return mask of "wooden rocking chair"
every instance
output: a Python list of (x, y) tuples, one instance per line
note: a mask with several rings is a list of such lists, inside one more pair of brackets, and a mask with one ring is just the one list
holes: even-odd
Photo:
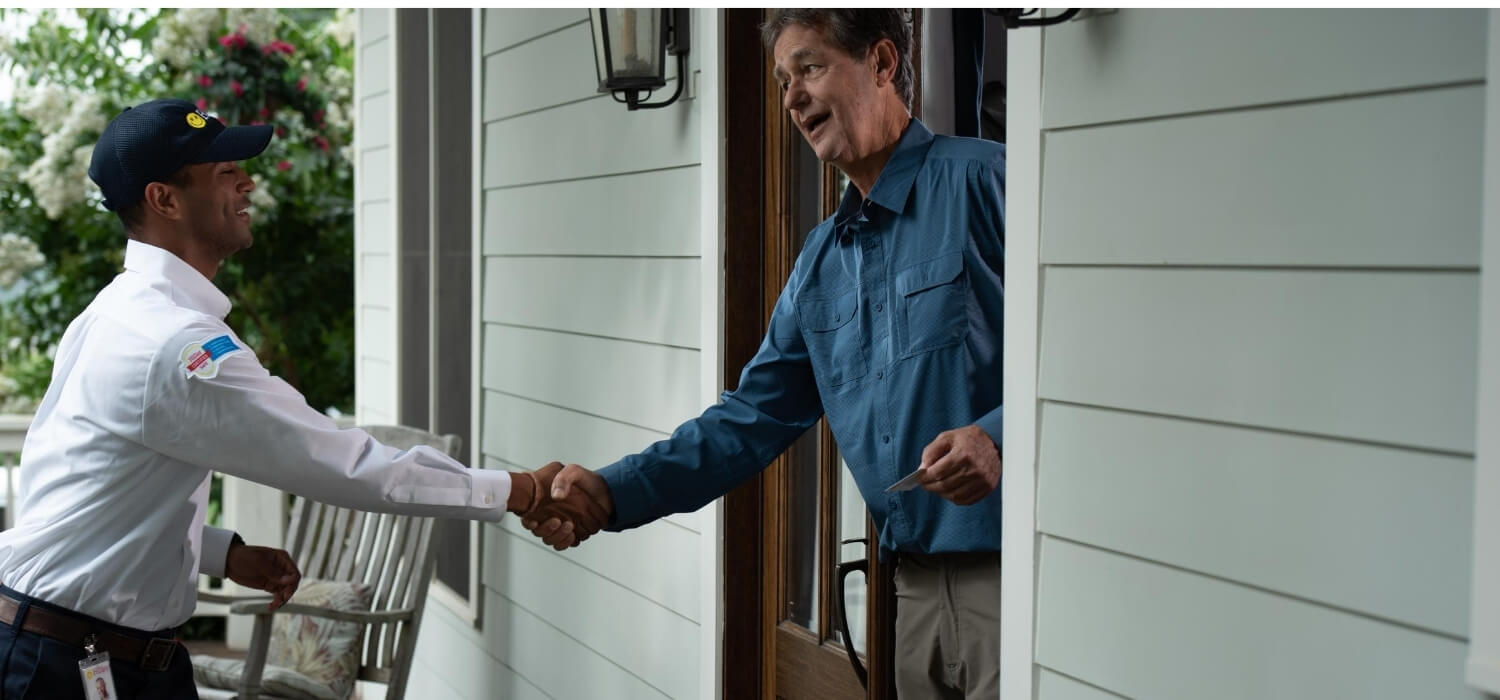
[[(357, 582), (367, 587), (374, 599), (368, 611), (344, 611), (288, 603), (274, 613), (269, 611), (267, 596), (241, 597), (200, 592), (200, 600), (229, 604), (229, 613), (255, 615), (253, 634), (237, 692), (241, 700), (273, 697), (261, 685), (272, 629), (273, 615), (303, 615), (363, 625), (356, 679), (387, 684), (386, 699), (399, 700), (404, 696), (434, 563), (434, 551), (429, 547), (434, 519), (354, 511), (296, 497), (284, 546), (301, 570), (304, 584), (310, 580)], [(461, 439), (455, 435), (437, 435), (405, 426), (363, 426), (377, 441), (402, 449), (425, 444), (460, 459)]]

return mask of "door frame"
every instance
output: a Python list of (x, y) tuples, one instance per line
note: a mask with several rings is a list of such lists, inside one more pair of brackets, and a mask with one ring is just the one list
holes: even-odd
[[(723, 211), (727, 212), (723, 225), (723, 281), (722, 384), (727, 391), (736, 388), (740, 369), (753, 357), (767, 328), (761, 313), (767, 293), (762, 280), (766, 166), (762, 157), (764, 121), (759, 91), (728, 89), (721, 91), (723, 147)], [(762, 501), (767, 479), (763, 471), (723, 497), (723, 612), (721, 697), (727, 700), (763, 697), (762, 656), (765, 641), (761, 592), (766, 577), (757, 564), (762, 560)], [(757, 85), (768, 79), (765, 55), (758, 36), (759, 10), (726, 8), (723, 12), (723, 85)], [(743, 566), (743, 562), (756, 562), (756, 567)]]

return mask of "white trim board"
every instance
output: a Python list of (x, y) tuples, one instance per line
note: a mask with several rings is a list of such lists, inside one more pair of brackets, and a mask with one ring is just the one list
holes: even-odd
[[(724, 319), (723, 249), (724, 217), (721, 201), (724, 184), (722, 151), (724, 142), (721, 91), (723, 62), (720, 50), (723, 27), (723, 11), (714, 9), (700, 9), (692, 12), (698, 55), (696, 70), (690, 71), (687, 95), (700, 102), (700, 290), (700, 397), (704, 406), (715, 404), (723, 387), (723, 355), (722, 342)], [(723, 544), (722, 540), (723, 500), (717, 499), (702, 509), (697, 517), (701, 555), (699, 698), (716, 699), (722, 694), (723, 574)]]
[[(1500, 695), (1500, 433), (1492, 428), (1476, 430), (1473, 585), (1471, 591), (1470, 643), (1465, 675), (1469, 685), (1487, 692)], [(1500, 128), (1496, 127), (1495, 115), (1500, 115), (1500, 36), (1500, 10), (1491, 9), (1489, 15), (1486, 99), (1487, 127), (1483, 142), (1484, 159), (1480, 297), (1477, 426), (1494, 426), (1500, 419)]]
[(1024, 30), (1008, 33), (1006, 196), (1006, 305), (1003, 353), (1003, 404), (1007, 407), (1003, 429), (1003, 506), (1001, 627), (1001, 697), (1019, 699), (1036, 697), (1035, 641), (1037, 552), (1036, 475), (1041, 292), (1039, 244), (1042, 170), (1042, 56), (1044, 31)]

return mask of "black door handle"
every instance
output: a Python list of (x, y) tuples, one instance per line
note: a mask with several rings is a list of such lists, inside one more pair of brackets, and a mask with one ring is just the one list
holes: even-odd
[[(862, 687), (868, 688), (868, 673), (853, 646), (848, 622), (846, 598), (846, 580), (849, 574), (858, 571), (868, 576), (868, 558), (839, 563), (837, 567), (839, 610), (839, 623), (843, 637), (845, 650), (855, 673)], [(866, 538), (844, 539), (841, 544), (868, 543)]]

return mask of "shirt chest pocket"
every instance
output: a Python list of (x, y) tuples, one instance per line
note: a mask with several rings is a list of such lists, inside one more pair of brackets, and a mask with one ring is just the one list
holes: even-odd
[(852, 290), (829, 299), (808, 299), (798, 302), (798, 312), (805, 340), (817, 379), (830, 387), (839, 386), (864, 376), (867, 371), (867, 346), (863, 334), (864, 325), (858, 317), (859, 306), (857, 290)]
[(894, 285), (898, 296), (897, 342), (903, 358), (954, 345), (963, 340), (969, 328), (967, 313), (967, 282), (961, 250), (913, 265), (897, 272)]

